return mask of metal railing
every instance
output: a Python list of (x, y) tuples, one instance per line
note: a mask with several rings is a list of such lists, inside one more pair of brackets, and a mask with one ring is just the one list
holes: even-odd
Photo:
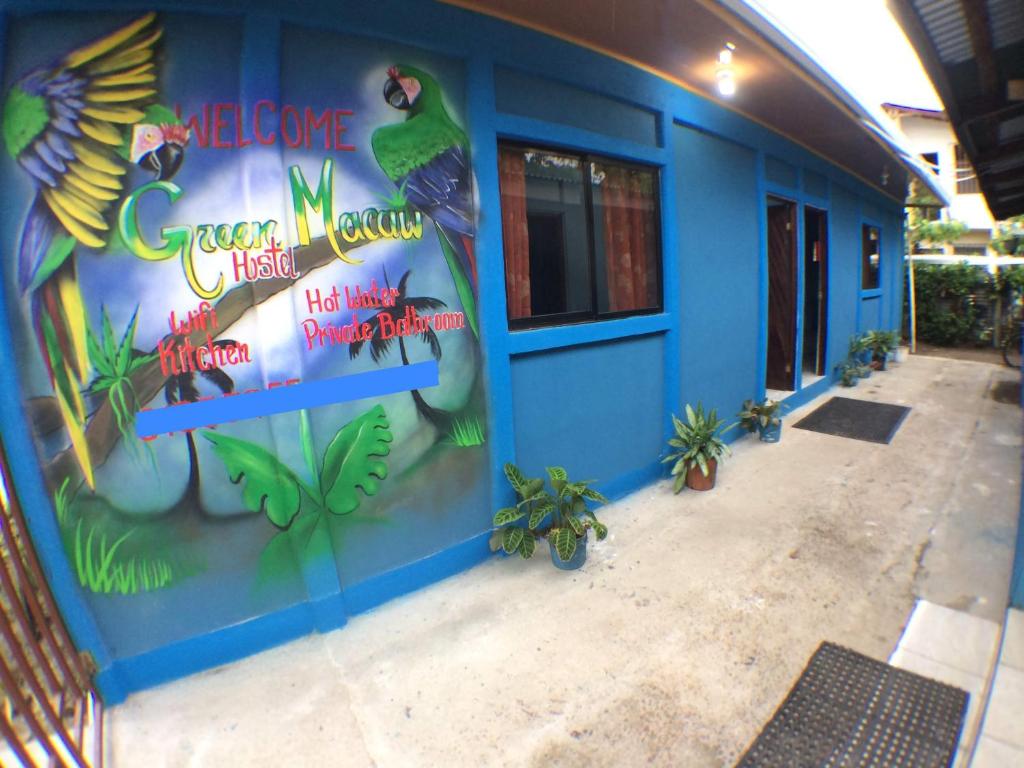
[(89, 659), (77, 653), (60, 616), (32, 547), (25, 520), (11, 478), (5, 450), (0, 443), (0, 619), (0, 689), (3, 695), (0, 708), (0, 732), (7, 746), (0, 746), (0, 764), (23, 767), (54, 766), (101, 768), (103, 760), (103, 705), (92, 683)]

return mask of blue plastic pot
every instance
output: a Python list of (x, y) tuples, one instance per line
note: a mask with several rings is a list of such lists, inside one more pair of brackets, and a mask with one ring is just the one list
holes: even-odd
[(564, 570), (572, 570), (579, 569), (585, 563), (586, 559), (587, 532), (583, 537), (577, 539), (577, 546), (572, 558), (567, 561), (561, 560), (553, 543), (549, 541), (549, 546), (551, 558), (554, 565), (558, 568)]
[(759, 437), (762, 442), (773, 443), (779, 442), (781, 438), (781, 428), (782, 426), (781, 421), (775, 425), (770, 424), (764, 427), (759, 427)]

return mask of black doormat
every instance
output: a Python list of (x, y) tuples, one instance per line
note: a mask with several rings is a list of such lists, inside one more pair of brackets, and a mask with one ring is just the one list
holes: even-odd
[(736, 768), (855, 768), (860, 767), (947, 768), (955, 756), (967, 705), (968, 694), (960, 689), (891, 666), (832, 643), (823, 642), (780, 707), (738, 763)]
[(866, 441), (885, 444), (889, 443), (904, 419), (910, 411), (909, 407), (841, 397), (834, 397), (795, 424), (795, 428)]

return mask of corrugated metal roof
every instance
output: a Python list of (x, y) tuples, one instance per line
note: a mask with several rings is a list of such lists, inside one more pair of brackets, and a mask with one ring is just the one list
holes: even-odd
[(1024, 40), (1024, 2), (1020, 0), (989, 0), (988, 8), (994, 47), (998, 49), (1020, 41)]
[(944, 64), (954, 64), (969, 60), (973, 57), (967, 25), (959, 0), (911, 0), (926, 28), (939, 56)]

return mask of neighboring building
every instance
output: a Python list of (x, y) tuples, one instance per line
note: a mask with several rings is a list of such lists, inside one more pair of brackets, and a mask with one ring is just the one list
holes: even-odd
[(936, 171), (940, 181), (951, 203), (938, 213), (944, 219), (961, 221), (969, 228), (955, 243), (942, 246), (918, 246), (919, 253), (941, 253), (947, 255), (980, 256), (996, 254), (989, 246), (993, 231), (994, 221), (983, 196), (974, 170), (956, 137), (945, 112), (884, 103), (883, 108), (896, 123), (906, 139), (906, 145)]
[(493, 512), (512, 502), (502, 463), (515, 460), (530, 477), (558, 464), (615, 497), (660, 478), (670, 415), (697, 401), (727, 417), (747, 400), (777, 389), (795, 406), (828, 392), (853, 333), (899, 327), (903, 282), (903, 203), (911, 176), (944, 196), (929, 174), (806, 54), (738, 0), (717, 3), (635, 0), (613, 17), (585, 5), (515, 0), (474, 2), (221, 0), (178, 5), (79, 0), (44, 4), (3, 0), (4, 107), (0, 236), (7, 247), (0, 296), (0, 425), (16, 488), (57, 598), (78, 645), (93, 656), (106, 700), (318, 630), (488, 558)]

